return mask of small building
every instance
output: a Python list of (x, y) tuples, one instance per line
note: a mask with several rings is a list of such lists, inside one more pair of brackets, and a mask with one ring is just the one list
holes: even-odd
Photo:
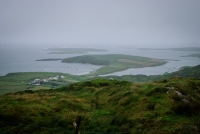
[(28, 84), (33, 85), (40, 85), (40, 79), (36, 79), (34, 80), (30, 83)]
[(53, 77), (52, 81), (53, 80), (56, 80), (54, 81), (58, 80), (58, 77)]
[(53, 80), (53, 77), (51, 77), (48, 79), (49, 81)]
[(65, 76), (61, 76), (61, 79), (67, 78)]
[(45, 79), (41, 80), (41, 83), (48, 83), (49, 81), (49, 79)]

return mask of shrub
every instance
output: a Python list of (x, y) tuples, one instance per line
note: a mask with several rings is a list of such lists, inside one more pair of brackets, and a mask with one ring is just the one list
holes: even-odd
[(14, 93), (17, 94), (25, 94), (25, 93), (29, 94), (33, 94), (35, 92), (32, 90), (23, 90), (25, 91), (21, 91)]
[(157, 87), (153, 89), (146, 93), (147, 96), (150, 96), (154, 94), (163, 93), (165, 93), (169, 90), (167, 88), (161, 87)]
[(118, 103), (121, 98), (122, 100), (123, 96), (122, 95), (118, 93), (118, 94), (113, 95), (108, 101), (109, 102), (117, 102)]
[(133, 102), (137, 101), (139, 97), (138, 95), (132, 95), (130, 96), (124, 100), (121, 104), (123, 106), (129, 106), (127, 105), (133, 104)]
[(149, 102), (147, 106), (147, 110), (154, 110), (156, 104), (152, 102)]
[(117, 91), (113, 91), (108, 95), (111, 96), (115, 94), (118, 93)]
[(84, 88), (84, 91), (87, 92), (91, 93), (95, 92), (95, 88), (93, 87), (88, 87)]
[(172, 99), (177, 102), (183, 101), (182, 100), (182, 99), (178, 94), (174, 93), (172, 95)]
[(132, 120), (128, 119), (128, 115), (124, 114), (119, 114), (121, 115), (115, 115), (112, 120), (111, 119), (110, 125), (123, 126), (125, 126), (126, 124), (126, 126), (131, 128), (132, 127), (134, 126), (134, 122)]
[(187, 126), (183, 126), (181, 127), (176, 129), (174, 133), (177, 134), (198, 134), (198, 128), (196, 126), (190, 125), (185, 125)]
[(129, 96), (133, 93), (129, 91), (129, 92), (124, 93), (123, 97)]
[(191, 105), (189, 103), (187, 104), (183, 102), (179, 101), (181, 102), (177, 102), (172, 106), (172, 110), (176, 113), (174, 114), (191, 114)]
[(192, 101), (188, 102), (190, 103), (185, 103), (184, 101), (174, 102), (176, 103), (172, 106), (172, 110), (176, 113), (174, 114), (184, 114), (189, 115), (194, 114), (200, 112), (200, 103), (198, 101), (194, 100)]

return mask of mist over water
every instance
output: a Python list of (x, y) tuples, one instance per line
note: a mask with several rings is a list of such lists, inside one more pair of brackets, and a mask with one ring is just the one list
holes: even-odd
[(85, 74), (89, 72), (89, 71), (93, 71), (100, 67), (101, 66), (96, 66), (88, 64), (84, 64), (84, 66), (81, 64), (76, 63), (72, 64), (63, 63), (60, 61), (35, 61), (39, 59), (54, 58), (65, 58), (69, 57), (78, 56), (78, 54), (47, 54), (50, 52), (45, 50), (37, 47), (27, 48), (29, 47), (21, 47), (17, 48), (7, 47), (0, 49), (0, 76), (8, 74), (6, 73), (19, 72), (59, 72), (68, 73), (76, 75)]
[[(0, 47), (0, 76), (6, 75), (7, 73), (18, 72), (61, 72), (76, 75), (88, 74), (89, 72), (94, 71), (101, 67), (101, 66), (92, 65), (88, 64), (70, 63), (63, 63), (60, 61), (35, 61), (39, 59), (56, 58), (65, 58), (72, 57), (80, 55), (85, 55), (83, 54), (49, 54), (48, 55), (49, 51), (45, 51), (45, 48), (35, 47), (34, 46), (30, 47), (19, 47), (5, 46)], [(180, 57), (195, 53), (194, 52), (188, 51), (182, 51), (160, 50), (142, 50), (135, 48), (129, 48), (118, 46), (111, 46), (107, 48), (108, 52), (91, 52), (86, 54), (123, 54), (146, 57), (162, 59), (167, 59), (168, 63), (164, 65), (155, 67), (136, 68), (114, 73), (107, 75), (127, 75), (131, 74), (135, 75), (137, 74), (152, 75), (162, 74), (166, 72), (170, 72), (177, 71), (180, 67), (187, 66), (194, 66), (200, 64), (200, 58), (194, 57)], [(98, 48), (103, 48), (102, 46)]]
[(168, 61), (168, 63), (162, 66), (138, 69), (129, 69), (125, 71), (115, 73), (115, 75), (134, 74), (158, 74), (166, 72), (174, 71), (183, 66), (193, 66), (199, 64), (199, 59), (194, 57), (180, 57), (192, 53), (191, 52), (152, 50), (139, 50), (136, 48), (159, 48), (182, 47), (200, 47), (200, 13), (200, 0), (166, 0), (164, 1), (158, 0), (74, 0), (27, 0), (0, 0), (0, 75), (5, 75), (12, 72), (63, 72), (77, 75), (86, 74), (101, 67), (87, 64), (69, 64), (58, 61), (53, 61), (39, 62), (34, 60), (48, 58), (65, 58), (80, 55), (78, 54), (57, 54), (47, 54), (47, 51), (44, 51), (45, 48), (60, 47), (77, 47), (81, 48), (86, 47), (95, 48), (108, 49), (108, 52), (96, 53), (88, 53), (91, 54), (125, 54), (163, 59), (174, 59), (180, 61)]

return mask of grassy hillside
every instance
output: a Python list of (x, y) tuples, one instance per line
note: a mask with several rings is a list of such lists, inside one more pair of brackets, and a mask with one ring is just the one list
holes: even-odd
[(98, 65), (102, 65), (104, 66), (89, 75), (99, 75), (111, 73), (124, 70), (131, 68), (138, 68), (147, 67), (163, 65), (167, 62), (163, 60), (150, 58), (137, 56), (124, 55), (120, 54), (109, 54), (107, 55), (86, 55), (74, 57), (63, 59), (62, 62), (73, 63), (80, 63)]
[(80, 116), (82, 120), (81, 121), (80, 130), (82, 134), (91, 133), (90, 134), (99, 132), (104, 133), (119, 132), (119, 134), (130, 133), (168, 134), (196, 133), (200, 132), (200, 79), (189, 78), (173, 77), (173, 78), (152, 82), (140, 84), (134, 84), (124, 81), (108, 80), (100, 79), (84, 82), (76, 83), (69, 86), (56, 89), (33, 91), (29, 90), (21, 92), (8, 94), (0, 96), (0, 132), (3, 133), (65, 133), (71, 134), (75, 132), (72, 123)]

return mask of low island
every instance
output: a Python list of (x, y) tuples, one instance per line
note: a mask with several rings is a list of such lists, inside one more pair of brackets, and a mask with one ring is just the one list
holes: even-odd
[(195, 53), (193, 54), (187, 55), (185, 56), (181, 56), (184, 57), (196, 57), (200, 58), (200, 53)]
[(157, 66), (162, 65), (166, 63), (166, 61), (158, 59), (144, 57), (127, 55), (117, 54), (109, 54), (105, 55), (86, 55), (74, 57), (63, 59), (62, 62), (71, 63), (78, 63), (89, 64), (98, 65), (102, 65), (102, 67), (97, 70), (96, 71), (91, 73), (93, 75), (100, 75), (107, 74), (111, 73), (125, 70), (131, 68), (139, 68), (146, 67)]
[(46, 49), (46, 51), (50, 51), (49, 54), (78, 54), (82, 53), (97, 52), (105, 52), (108, 50), (103, 49), (89, 48), (50, 48)]
[(78, 63), (87, 64), (98, 65), (103, 66), (94, 72), (92, 72), (88, 75), (94, 75), (94, 76), (112, 73), (115, 72), (122, 71), (131, 68), (137, 68), (150, 67), (162, 65), (168, 62), (164, 61), (166, 60), (151, 58), (136, 56), (127, 55), (119, 54), (108, 54), (104, 55), (85, 55), (67, 58), (65, 59), (43, 59), (38, 61), (48, 61), (53, 60), (51, 61), (60, 60), (64, 63)]
[(184, 47), (180, 48), (159, 48), (155, 49), (149, 48), (137, 48), (140, 50), (165, 50), (178, 51), (191, 51), (192, 53), (192, 51), (196, 52), (200, 52), (200, 47)]

